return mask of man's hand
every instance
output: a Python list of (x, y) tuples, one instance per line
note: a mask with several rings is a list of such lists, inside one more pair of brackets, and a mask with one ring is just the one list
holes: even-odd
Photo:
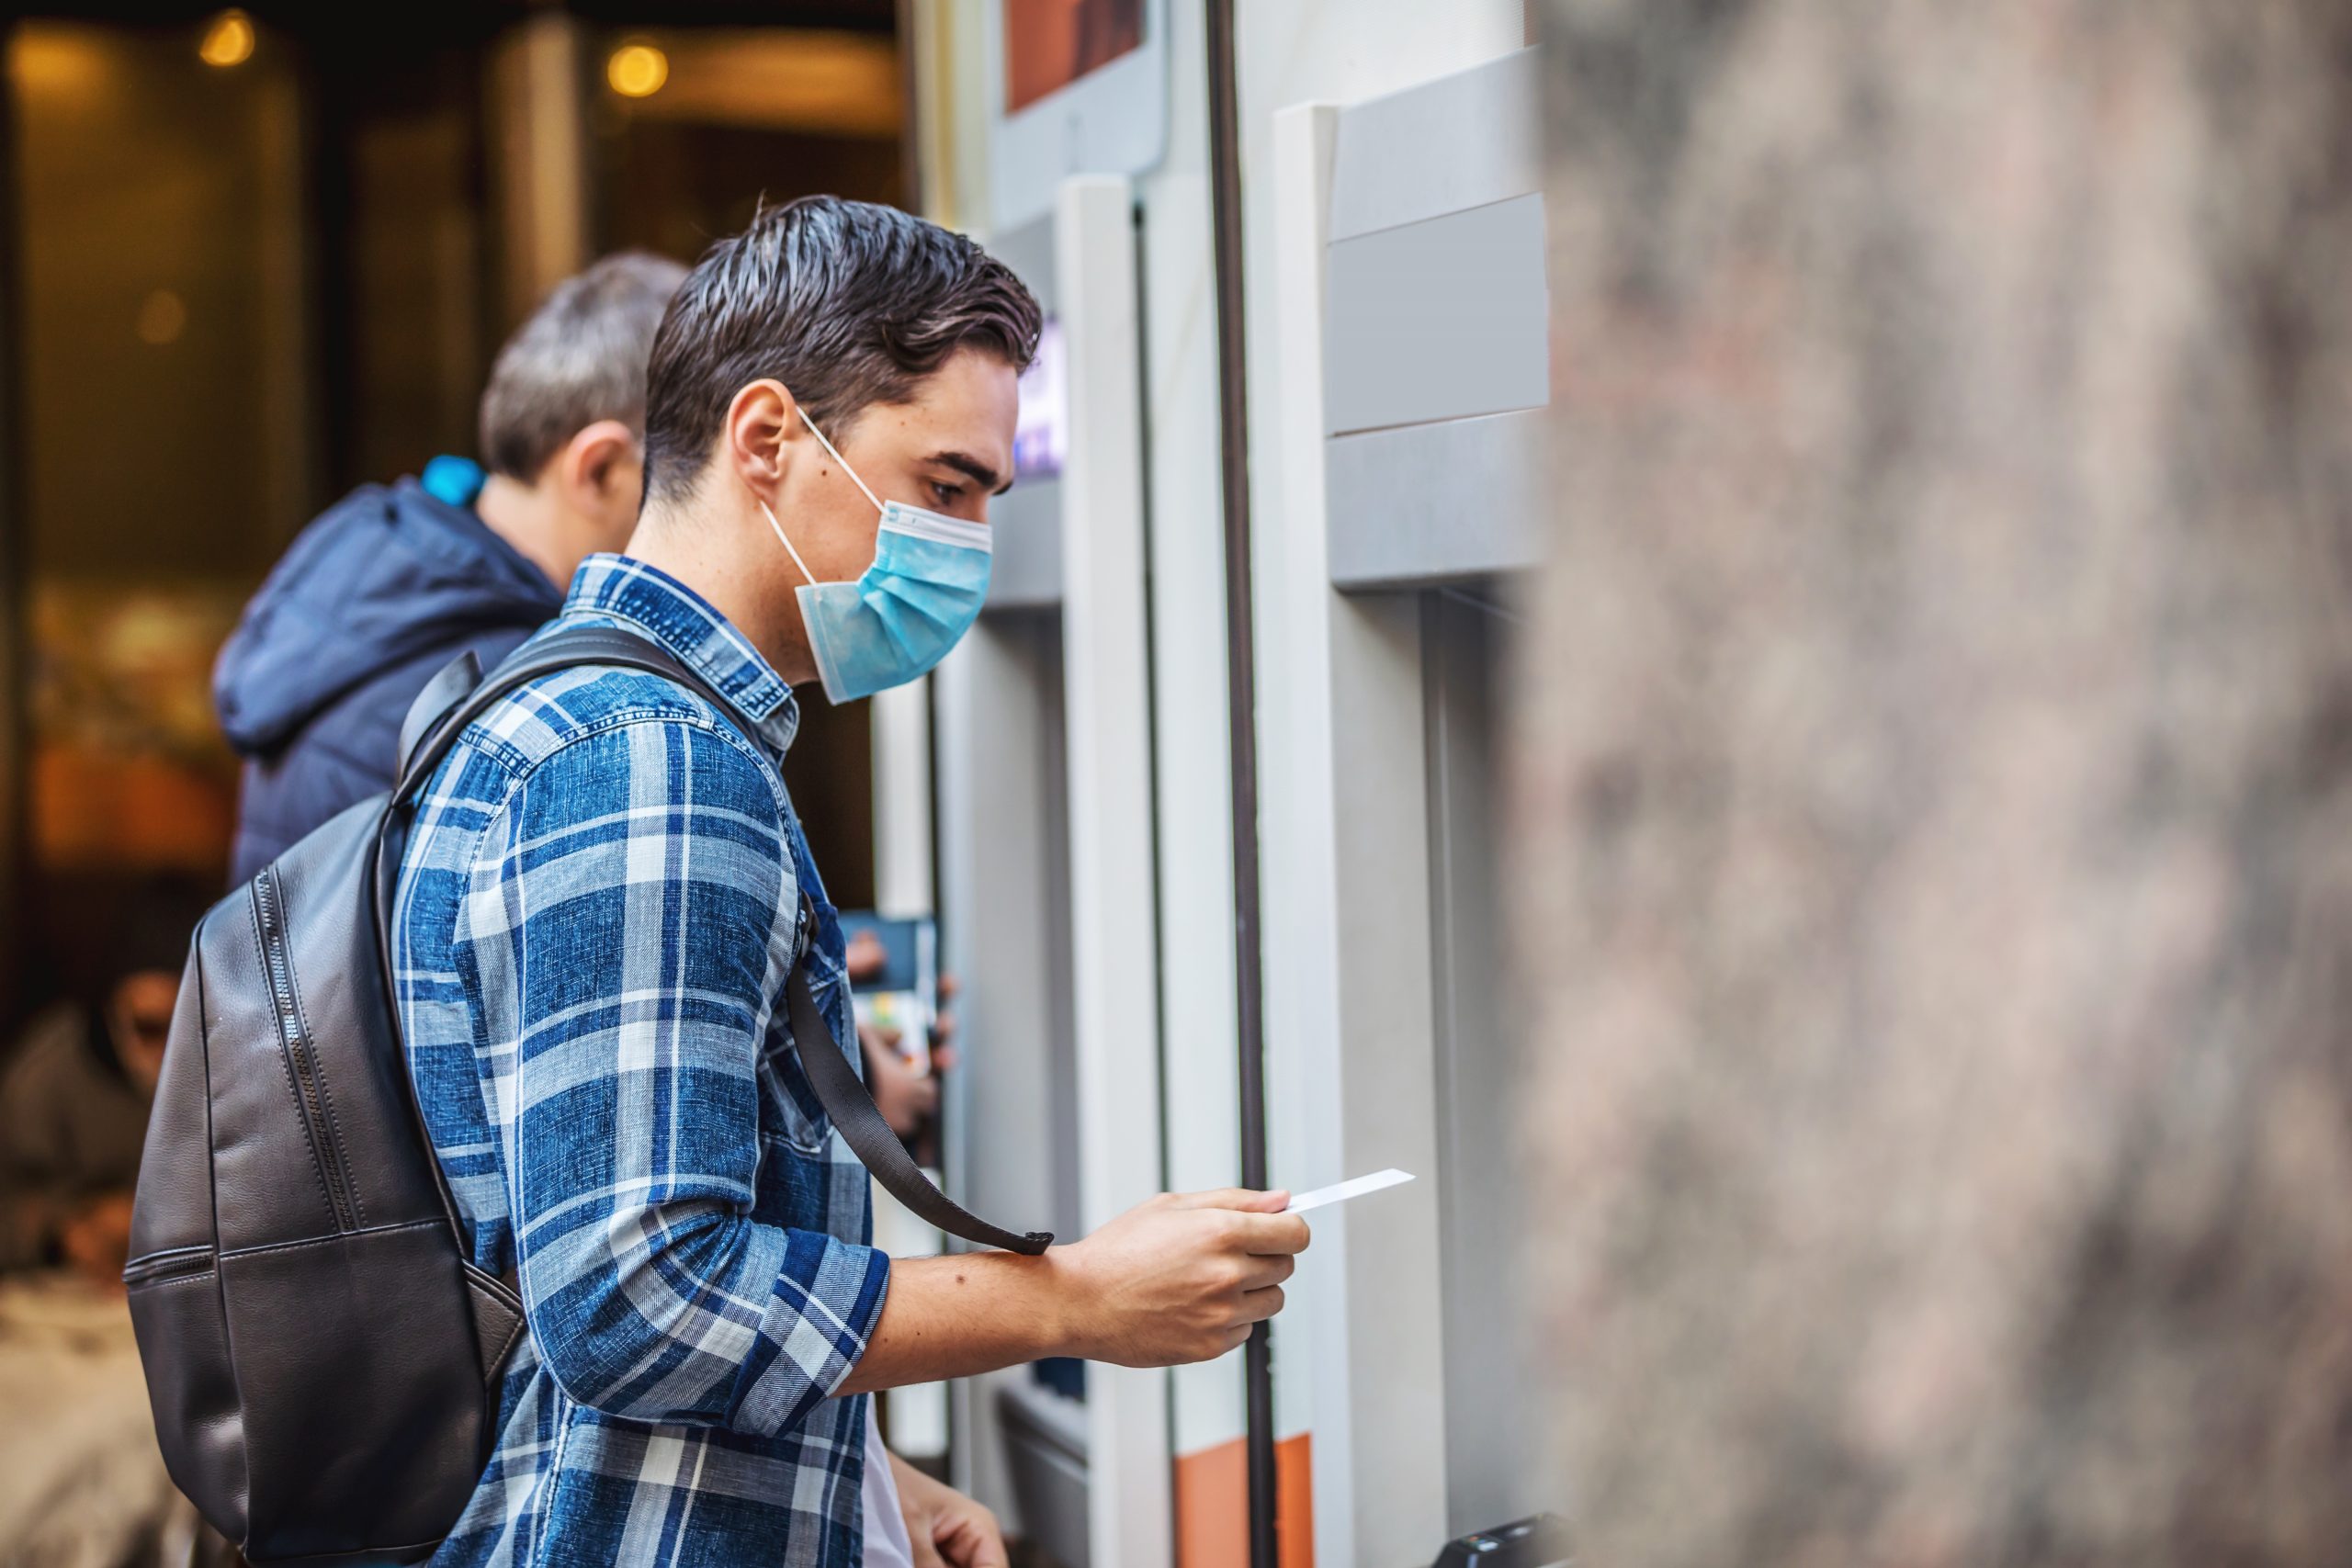
[(888, 1126), (902, 1138), (910, 1137), (937, 1108), (939, 1097), (938, 1073), (952, 1065), (952, 1056), (934, 1051), (933, 1073), (920, 1071), (898, 1051), (899, 1032), (860, 1023), (857, 1030), (865, 1057), (867, 1087)]
[[(899, 1051), (900, 1032), (861, 1023), (856, 1026), (865, 1063), (867, 1086), (887, 1123), (902, 1138), (911, 1138), (939, 1106), (940, 1076), (955, 1067), (956, 1056), (952, 1043), (955, 1031), (954, 1014), (944, 1007), (957, 990), (954, 976), (942, 976), (937, 988), (941, 1006), (930, 1030), (929, 1071), (918, 1070)], [(854, 949), (851, 969), (854, 979), (857, 978)], [(878, 974), (881, 961), (877, 956), (872, 967)], [(872, 932), (859, 933), (871, 940)]]
[(1307, 1246), (1310, 1233), (1303, 1217), (1280, 1213), (1288, 1193), (1229, 1190), (1150, 1198), (1074, 1245), (1050, 1247), (1039, 1257), (985, 1251), (894, 1260), (882, 1312), (865, 1351), (836, 1392), (856, 1393), (978, 1373), (1045, 1356), (1070, 1355), (1143, 1368), (1212, 1359), (1243, 1342), (1251, 1325), (1278, 1313), (1295, 1257)]
[(889, 1460), (912, 1550), (914, 1568), (1006, 1568), (1009, 1559), (998, 1520), (989, 1509), (935, 1480), (892, 1454)]
[(1189, 1194), (1162, 1194), (1133, 1208), (1073, 1246), (1053, 1251), (1077, 1301), (1069, 1332), (1072, 1354), (1134, 1367), (1158, 1367), (1207, 1360), (1242, 1344), (1253, 1325), (1281, 1311), (1282, 1287), (1311, 1236), (1302, 1217), (1280, 1213), (1289, 1194), (1228, 1189)]

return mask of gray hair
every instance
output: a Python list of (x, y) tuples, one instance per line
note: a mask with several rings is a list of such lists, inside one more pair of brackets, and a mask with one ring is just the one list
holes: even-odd
[(639, 251), (608, 256), (559, 285), (502, 348), (481, 401), (479, 433), (481, 458), (490, 470), (528, 482), (577, 432), (601, 420), (617, 419), (643, 431), (648, 355), (666, 306), (687, 273), (679, 263)]

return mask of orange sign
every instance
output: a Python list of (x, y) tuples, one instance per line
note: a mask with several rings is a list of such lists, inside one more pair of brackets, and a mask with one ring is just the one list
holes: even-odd
[(1017, 112), (1142, 45), (1143, 0), (1004, 0), (1007, 113)]

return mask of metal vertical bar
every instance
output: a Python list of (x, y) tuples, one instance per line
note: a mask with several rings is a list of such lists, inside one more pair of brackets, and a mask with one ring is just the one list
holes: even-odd
[[(1268, 1178), (1263, 1042), (1259, 821), (1255, 705), (1251, 512), (1249, 473), (1240, 154), (1233, 0), (1209, 0), (1206, 23), (1213, 250), (1219, 374), (1223, 516), (1227, 583), (1227, 638), (1242, 1185), (1262, 1190)], [(1261, 1323), (1245, 1346), (1250, 1568), (1277, 1568), (1278, 1490), (1271, 1365), (1271, 1326)]]
[(900, 186), (899, 205), (907, 211), (920, 214), (928, 213), (920, 138), (923, 130), (921, 73), (917, 62), (919, 21), (916, 0), (896, 0), (894, 10), (894, 36), (903, 108), (899, 135)]
[[(20, 94), (9, 87), (0, 111), (0, 1021), (12, 1027), (27, 985), (23, 911), (31, 907), (28, 785), (31, 731), (27, 714), (31, 551), (23, 388), (28, 368), (24, 342), (27, 303), (23, 274), (20, 159), (24, 107)], [(10, 47), (8, 36), (0, 32), (0, 51)]]

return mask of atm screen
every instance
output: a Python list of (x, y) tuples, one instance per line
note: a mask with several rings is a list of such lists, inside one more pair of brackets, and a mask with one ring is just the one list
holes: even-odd
[(1013, 455), (1015, 478), (1025, 479), (1055, 478), (1062, 472), (1068, 443), (1068, 398), (1061, 330), (1056, 318), (1048, 317), (1044, 323), (1035, 361), (1021, 378)]
[(1015, 113), (1141, 46), (1143, 39), (1144, 0), (1003, 0), (1006, 73), (1006, 111)]

